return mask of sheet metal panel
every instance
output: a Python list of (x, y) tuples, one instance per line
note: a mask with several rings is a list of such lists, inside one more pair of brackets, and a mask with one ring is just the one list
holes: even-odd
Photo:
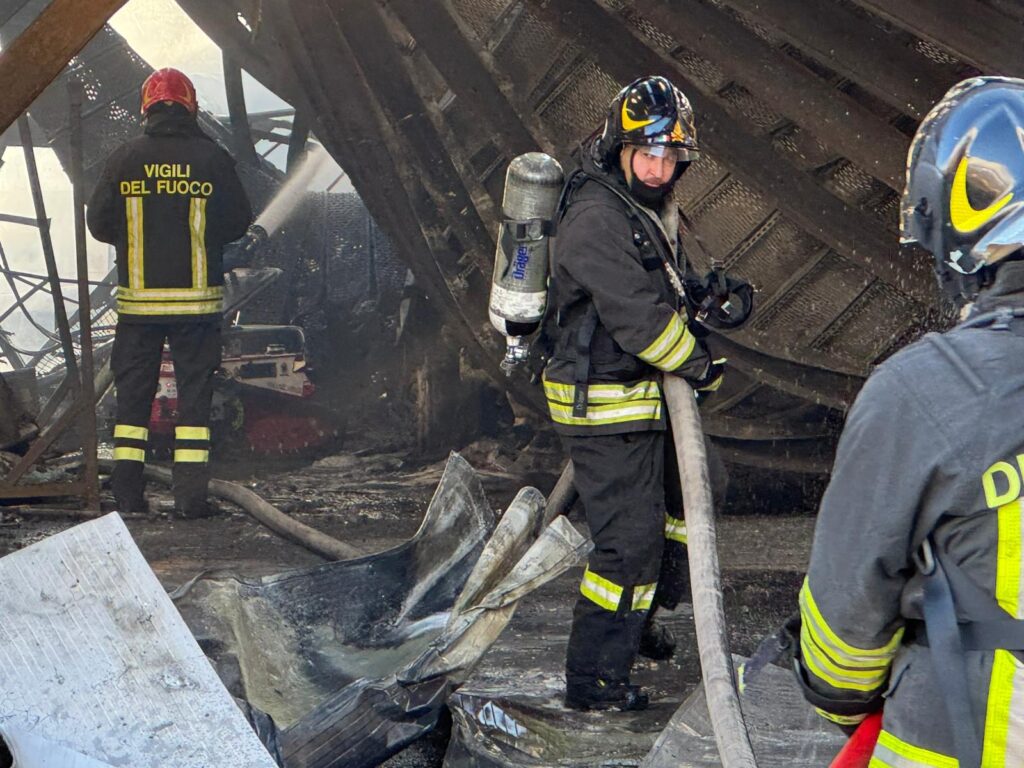
[(178, 768), (273, 768), (275, 764), (244, 719), (132, 539), (121, 518), (115, 513), (73, 528), (0, 559), (0, 670), (0, 729), (16, 728), (97, 760), (140, 768), (174, 765)]

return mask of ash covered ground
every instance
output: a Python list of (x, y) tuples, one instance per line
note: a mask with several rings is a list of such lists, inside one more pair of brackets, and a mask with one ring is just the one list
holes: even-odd
[[(268, 462), (236, 461), (215, 466), (215, 476), (245, 484), (286, 513), (368, 553), (383, 551), (414, 535), (444, 468), (444, 459), (423, 462), (392, 446), (365, 444), (313, 461)], [(218, 501), (218, 515), (198, 521), (174, 518), (168, 489), (151, 482), (149, 492), (151, 513), (126, 517), (126, 523), (162, 583), (170, 590), (203, 571), (264, 575), (321, 563), (320, 557), (275, 535), (232, 504)], [(725, 601), (733, 653), (748, 654), (794, 610), (810, 543), (814, 517), (810, 515), (720, 515), (719, 542), (724, 575)], [(498, 684), (504, 671), (520, 665), (540, 664), (556, 675), (560, 668), (581, 570), (577, 568), (523, 600), (512, 622), (478, 668), (476, 681)], [(460, 452), (479, 472), (492, 507), (500, 512), (524, 484), (535, 484), (546, 493), (552, 488), (559, 465), (557, 449), (529, 462), (511, 462), (499, 443), (483, 439)], [(654, 691), (653, 718), (666, 721), (675, 707), (700, 680), (690, 607), (685, 605), (667, 618), (680, 641), (679, 650), (671, 662), (639, 661), (635, 679)], [(0, 507), (0, 556), (75, 524), (76, 514), (53, 506)], [(446, 718), (439, 729), (383, 764), (392, 768), (423, 768), (441, 766), (449, 735)], [(583, 529), (581, 510), (576, 507), (569, 518)], [(111, 498), (104, 494), (105, 508), (113, 509)]]

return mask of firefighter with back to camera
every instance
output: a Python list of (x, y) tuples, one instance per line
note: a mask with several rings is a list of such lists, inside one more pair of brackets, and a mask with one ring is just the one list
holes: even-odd
[(961, 324), (943, 334), (931, 334), (894, 355), (874, 370), (854, 403), (840, 439), (831, 480), (821, 504), (808, 573), (800, 594), (801, 629), (796, 668), (806, 696), (824, 717), (850, 730), (871, 713), (882, 710), (881, 728), (870, 765), (904, 768), (968, 768), (1024, 765), (1024, 514), (1021, 496), (1024, 479), (1024, 80), (974, 78), (955, 86), (922, 122), (911, 145), (901, 210), (903, 250), (930, 257), (941, 284), (968, 306)]
[(117, 300), (118, 318), (111, 361), (117, 397), (112, 490), (120, 512), (145, 510), (143, 473), (152, 400), (156, 392), (164, 342), (170, 347), (178, 393), (178, 418), (175, 430), (173, 488), (176, 512), (188, 518), (207, 514), (209, 418), (214, 376), (220, 363), (223, 292), (222, 252), (224, 245), (241, 237), (253, 218), (250, 204), (228, 153), (203, 132), (197, 121), (197, 98), (192, 82), (176, 69), (160, 69), (147, 78), (141, 89), (144, 134), (120, 146), (109, 158), (88, 205), (88, 224), (94, 238), (115, 245), (118, 276)]
[(722, 364), (711, 360), (704, 342), (694, 331), (683, 296), (686, 266), (679, 240), (679, 212), (672, 195), (674, 185), (698, 153), (692, 110), (685, 96), (664, 77), (643, 77), (628, 85), (612, 101), (604, 127), (578, 149), (579, 169), (566, 181), (552, 265), (553, 300), (559, 326), (555, 348), (542, 377), (550, 414), (575, 468), (575, 482), (594, 544), (575, 608), (566, 661), (566, 705), (579, 709), (643, 709), (648, 695), (630, 682), (630, 669), (638, 652), (653, 658), (668, 658), (675, 646), (670, 634), (651, 620), (655, 604), (673, 608), (686, 588), (685, 527), (678, 498), (667, 507), (664, 485), (666, 417), (660, 386), (662, 375), (683, 376), (701, 391), (715, 390), (721, 381)]

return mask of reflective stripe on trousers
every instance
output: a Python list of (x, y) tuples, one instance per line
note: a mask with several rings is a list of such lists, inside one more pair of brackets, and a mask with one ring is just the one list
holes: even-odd
[(146, 448), (149, 434), (148, 427), (124, 424), (116, 424), (114, 430), (114, 446), (113, 457), (115, 461), (131, 461), (144, 463), (146, 458)]
[[(588, 567), (585, 571), (580, 588), (582, 594), (596, 604), (609, 611), (615, 612), (619, 610), (625, 588), (595, 573)], [(631, 605), (629, 611), (647, 610), (651, 607), (657, 584), (655, 583), (634, 586)]]
[(210, 432), (209, 427), (180, 425), (175, 427), (175, 441), (174, 462), (179, 463), (207, 464), (209, 457), (209, 448)]

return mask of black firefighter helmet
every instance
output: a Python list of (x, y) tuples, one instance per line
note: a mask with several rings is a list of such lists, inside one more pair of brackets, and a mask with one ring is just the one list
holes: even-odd
[(603, 127), (594, 146), (598, 159), (605, 168), (613, 165), (623, 144), (675, 147), (680, 151), (680, 159), (687, 163), (697, 158), (699, 152), (692, 108), (686, 96), (663, 76), (647, 76), (635, 80), (620, 91), (612, 101)]
[(940, 286), (961, 302), (972, 300), (991, 272), (988, 268), (1011, 256), (1017, 257), (1024, 248), (1024, 80), (999, 77), (979, 77), (963, 81), (952, 88), (921, 122), (908, 154), (907, 181), (901, 204), (901, 241), (905, 249), (923, 248), (931, 254)]

